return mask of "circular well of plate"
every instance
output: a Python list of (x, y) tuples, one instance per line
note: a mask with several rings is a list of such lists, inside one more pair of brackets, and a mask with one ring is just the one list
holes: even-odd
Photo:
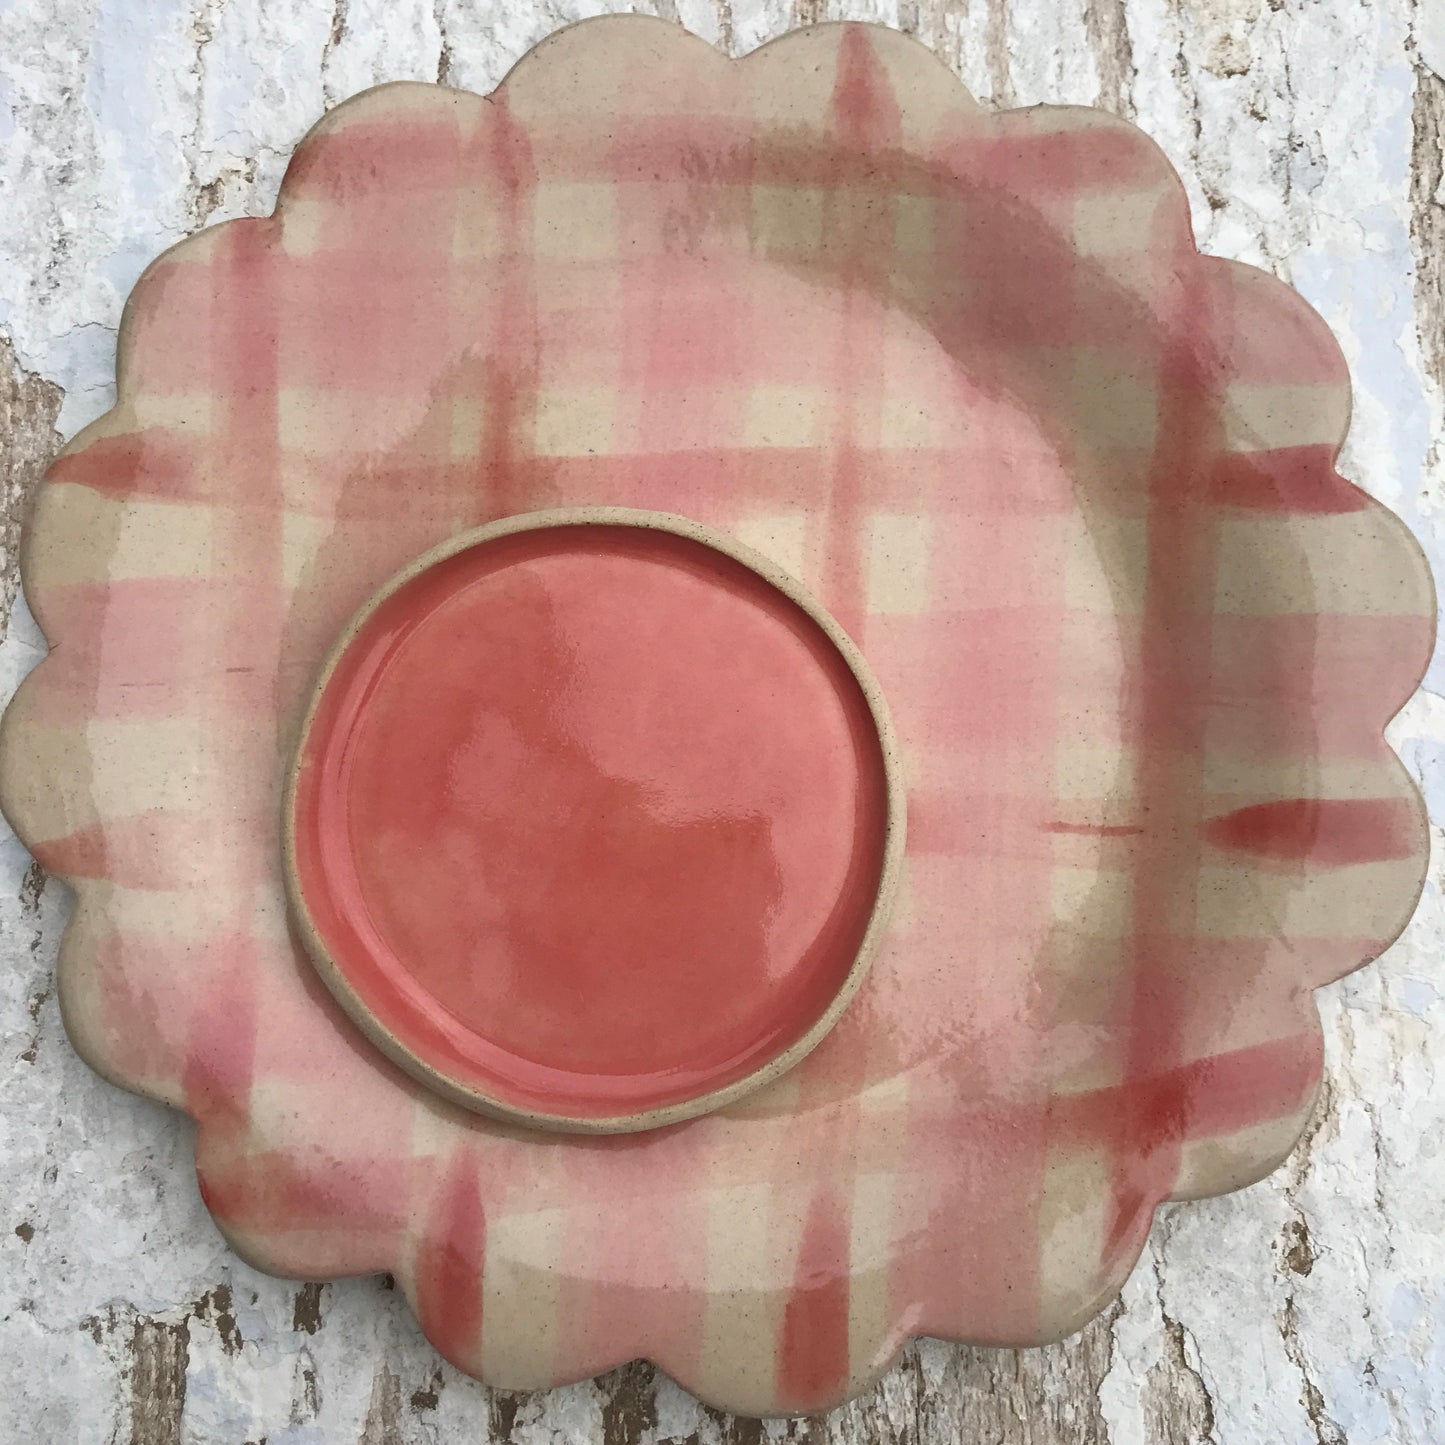
[(877, 685), (853, 643), (799, 584), (725, 535), (680, 518), (619, 508), (525, 514), (457, 537), (419, 558), (375, 593), (348, 626), (321, 673), (287, 783), (285, 865), (294, 919), (323, 980), (376, 1044), (420, 1080), (474, 1109), (533, 1127), (600, 1133), (656, 1127), (711, 1110), (776, 1077), (820, 1042), (860, 983), (882, 928), (903, 845), (903, 805), (891, 727)]

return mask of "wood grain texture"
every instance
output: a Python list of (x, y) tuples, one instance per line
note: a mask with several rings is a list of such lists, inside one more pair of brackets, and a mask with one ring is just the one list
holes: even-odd
[(1445, 80), (1417, 59), (1415, 66), (1416, 85), (1412, 109), (1411, 232), (1417, 269), (1416, 312), (1424, 365), (1437, 390), (1445, 390)]
[(19, 588), (19, 549), (22, 525), (34, 488), (60, 441), (55, 426), (64, 394), (59, 386), (23, 370), (7, 337), (0, 333), (0, 640), (7, 634), (11, 608)]
[[(67, 900), (7, 837), (0, 883), (0, 1193), (10, 1214), (0, 1230), (0, 1437), (22, 1441), (303, 1445), (459, 1441), (727, 1442), (987, 1442), (991, 1445), (1425, 1445), (1445, 1439), (1445, 969), (1439, 870), (1408, 936), (1378, 964), (1321, 995), (1329, 1052), (1328, 1084), (1309, 1136), (1277, 1176), (1232, 1198), (1165, 1209), (1124, 1295), (1078, 1337), (1048, 1349), (1011, 1353), (916, 1341), (871, 1395), (820, 1421), (731, 1420), (699, 1405), (642, 1363), (546, 1396), (490, 1392), (438, 1362), (386, 1278), (299, 1285), (258, 1276), (229, 1254), (201, 1206), (190, 1169), (189, 1124), (97, 1081), (65, 1044), (51, 981)], [(1298, 286), (1338, 331), (1355, 371), (1358, 410), (1344, 469), (1408, 518), (1436, 559), (1445, 562), (1445, 95), (1445, 23), (1433, 0), (691, 0), (658, 0), (655, 10), (739, 54), (799, 22), (848, 17), (884, 20), (919, 35), (993, 104), (1096, 103), (1139, 121), (1185, 176), (1203, 248), (1263, 265)], [(288, 149), (324, 107), (380, 79), (419, 78), (486, 90), (531, 43), (586, 9), (558, 0), (15, 0), (0, 9), (0, 638), (0, 687), (13, 688), (43, 646), (15, 593), (17, 520), (57, 440), (106, 409), (119, 305), (140, 267), (166, 245), (206, 222), (269, 210)], [(1434, 805), (1445, 804), (1445, 701), (1438, 672), (1397, 724), (1396, 742)]]

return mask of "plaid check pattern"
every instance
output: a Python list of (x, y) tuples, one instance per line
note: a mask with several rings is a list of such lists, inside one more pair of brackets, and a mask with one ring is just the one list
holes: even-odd
[[(191, 1112), (205, 1199), (236, 1250), (265, 1270), (306, 1277), (394, 1270), (436, 1347), (462, 1368), (508, 1388), (545, 1387), (643, 1354), (712, 1403), (758, 1414), (817, 1409), (865, 1387), (913, 1332), (1011, 1344), (1073, 1331), (1121, 1285), (1161, 1199), (1225, 1191), (1273, 1168), (1299, 1135), (1321, 1075), (1321, 1036), (1310, 990), (1380, 953), (1408, 917), (1424, 871), (1423, 809), (1380, 730), (1419, 678), (1433, 641), (1431, 580), (1402, 525), (1333, 471), (1350, 404), (1345, 364), (1322, 323), (1292, 292), (1257, 271), (1196, 254), (1182, 190), (1159, 151), (1132, 127), (1087, 109), (983, 113), (931, 55), (893, 32), (849, 24), (798, 32), (736, 63), (659, 21), (615, 17), (567, 29), (536, 48), (489, 98), (406, 84), (375, 89), (331, 112), (296, 151), (275, 216), (212, 227), (157, 260), (126, 308), (116, 408), (67, 447), (42, 490), (27, 542), (25, 589), (53, 648), (5, 716), (1, 783), (7, 813), (41, 862), (79, 895), (59, 966), (65, 1017), (78, 1049), (110, 1079)], [(649, 1135), (557, 1143), (474, 1118), (432, 1097), (366, 1045), (317, 981), (288, 931), (278, 844), (281, 780), (314, 672), (347, 616), (390, 572), (449, 534), (522, 510), (583, 503), (666, 509), (729, 531), (805, 581), (861, 645), (891, 702), (909, 775), (908, 868), (886, 943), (844, 1021), (799, 1069), (728, 1111)]]

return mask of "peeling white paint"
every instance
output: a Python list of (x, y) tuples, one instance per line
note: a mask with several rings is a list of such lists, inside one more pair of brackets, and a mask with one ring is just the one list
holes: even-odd
[[(516, 1441), (599, 1440), (607, 1396), (592, 1385), (502, 1404), (439, 1363), (394, 1293), (373, 1279), (326, 1286), (315, 1333), (296, 1324), (297, 1288), (255, 1274), (229, 1254), (196, 1196), (186, 1121), (102, 1084), (65, 1044), (50, 983), (65, 904), (55, 883), (36, 895), (22, 848), (0, 840), (0, 1079), (0, 1390), (12, 1439), (93, 1443), (131, 1437), (130, 1338), (137, 1318), (187, 1324), (185, 1440), (303, 1445), (352, 1440), (467, 1440), (508, 1427)], [(1112, 1359), (1095, 1402), (1113, 1445), (1206, 1438), (1218, 1445), (1432, 1445), (1445, 1435), (1445, 901), (1437, 865), (1415, 924), (1382, 962), (1321, 994), (1329, 1061), (1329, 1104), (1307, 1146), (1274, 1178), (1230, 1198), (1165, 1210), (1106, 1340)], [(115, 329), (125, 295), (144, 264), (201, 221), (269, 210), (289, 149), (327, 105), (379, 80), (413, 77), (488, 90), (524, 50), (562, 23), (608, 8), (576, 0), (0, 0), (0, 326), (27, 368), (65, 387), (62, 429), (71, 432), (109, 406)], [(1437, 563), (1445, 564), (1445, 398), (1424, 372), (1408, 208), (1416, 61), (1445, 76), (1445, 7), (1433, 0), (1329, 0), (1276, 7), (1267, 0), (1125, 0), (1127, 100), (1185, 177), (1202, 247), (1268, 267), (1298, 287), (1336, 329), (1356, 377), (1356, 419), (1342, 467), (1409, 520)], [(824, 13), (915, 24), (982, 97), (1092, 103), (1105, 60), (1090, 45), (1099, 15), (1081, 0), (868, 0)], [(903, 1430), (928, 1401), (926, 1439), (966, 1438), (972, 1409), (955, 1349), (924, 1341), (882, 1388), (875, 1409)], [(792, 11), (778, 0), (661, 0), (698, 33), (744, 52), (786, 28)], [(1445, 673), (1397, 720), (1393, 740), (1445, 819)], [(722, 1426), (666, 1381), (656, 1390), (651, 1438), (722, 1439)], [(40, 639), (21, 606), (0, 649), (0, 687), (8, 691), (39, 655)], [(234, 1328), (197, 1303), (222, 1282), (230, 1287)], [(856, 1410), (833, 1422), (837, 1439), (866, 1430)], [(1078, 1439), (1042, 1425), (1017, 1440)]]

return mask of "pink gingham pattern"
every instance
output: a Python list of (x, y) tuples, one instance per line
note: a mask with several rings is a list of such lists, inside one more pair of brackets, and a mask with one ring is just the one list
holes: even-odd
[[(1422, 674), (1434, 628), (1430, 577), (1401, 524), (1333, 472), (1350, 393), (1340, 352), (1304, 302), (1260, 272), (1196, 254), (1180, 184), (1147, 138), (1101, 113), (1059, 107), (986, 115), (927, 52), (892, 32), (849, 24), (800, 32), (733, 63), (672, 26), (631, 17), (588, 22), (545, 41), (486, 99), (427, 86), (384, 86), (334, 110), (297, 149), (275, 217), (213, 227), (161, 257), (137, 286), (122, 329), (118, 406), (66, 448), (41, 493), (25, 555), (27, 595), (54, 648), (6, 713), (1, 764), (5, 811), (45, 867), (70, 879), (79, 897), (59, 968), (74, 1043), (110, 1079), (192, 1113), (204, 1196), (237, 1251), (266, 1270), (307, 1277), (393, 1270), (440, 1351), (503, 1387), (547, 1386), (646, 1355), (716, 1405), (758, 1413), (818, 1409), (866, 1386), (912, 1332), (1017, 1344), (1074, 1330), (1120, 1286), (1161, 1199), (1228, 1190), (1271, 1169), (1298, 1138), (1321, 1074), (1320, 1029), (1310, 990), (1377, 955), (1404, 924), (1424, 872), (1423, 810), (1380, 730)], [(890, 930), (861, 994), (822, 1047), (784, 1079), (725, 1112), (649, 1135), (558, 1144), (452, 1109), (388, 1064), (340, 1014), (288, 932), (278, 839), (282, 778), (313, 676), (342, 623), (382, 579), (445, 536), (519, 511), (580, 504), (650, 508), (692, 516), (765, 552), (813, 590), (862, 647), (891, 704), (909, 780), (908, 862)]]

